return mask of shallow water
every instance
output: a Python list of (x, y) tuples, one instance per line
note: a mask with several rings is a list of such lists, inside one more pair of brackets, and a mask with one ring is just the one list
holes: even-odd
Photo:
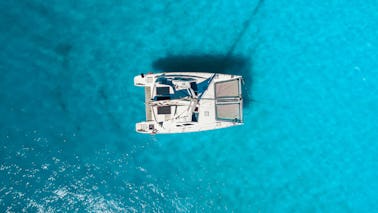
[[(149, 1), (142, 3), (134, 1), (20, 1), (0, 2), (0, 39), (2, 46), (0, 53), (0, 160), (0, 211), (16, 212), (94, 211), (99, 212), (139, 211), (190, 212), (236, 211), (241, 212), (371, 212), (378, 211), (376, 199), (378, 188), (377, 101), (378, 5), (376, 1), (318, 1), (314, 3), (306, 1), (203, 1), (199, 2), (187, 1)], [(245, 126), (198, 133), (150, 136), (135, 133), (135, 123), (144, 119), (143, 89), (133, 87), (133, 76), (148, 71), (207, 71), (242, 74), (246, 81), (244, 89), (246, 105), (244, 109)]]

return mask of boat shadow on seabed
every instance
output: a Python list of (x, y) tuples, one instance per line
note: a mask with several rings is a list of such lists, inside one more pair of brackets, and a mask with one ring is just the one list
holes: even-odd
[(243, 100), (244, 107), (248, 107), (252, 99), (251, 90), (253, 83), (253, 79), (251, 69), (252, 65), (247, 57), (239, 56), (215, 55), (204, 54), (202, 55), (199, 54), (197, 55), (171, 55), (157, 59), (152, 64), (152, 66), (155, 70), (163, 72), (204, 72), (217, 73), (237, 75), (241, 75), (244, 79), (244, 83), (242, 88)]
[(244, 107), (248, 107), (251, 102), (256, 102), (252, 97), (251, 89), (253, 85), (253, 63), (251, 63), (250, 59), (241, 55), (234, 55), (234, 51), (244, 36), (246, 35), (256, 16), (264, 5), (264, 0), (258, 0), (258, 1), (249, 15), (246, 19), (241, 29), (231, 44), (232, 44), (226, 54), (199, 54), (177, 55), (168, 55), (168, 56), (156, 59), (152, 64), (152, 66), (155, 70), (165, 72), (204, 72), (228, 74), (241, 75), (244, 80), (243, 91), (242, 89)]

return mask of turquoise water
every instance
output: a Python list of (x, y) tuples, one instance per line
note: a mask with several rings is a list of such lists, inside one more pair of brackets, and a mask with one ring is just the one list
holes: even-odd
[[(91, 212), (150, 211), (163, 212), (377, 212), (378, 180), (378, 98), (377, 94), (378, 40), (378, 3), (374, 1), (269, 1), (159, 1), (69, 1), (19, 1), (0, 1), (0, 117), (0, 211), (21, 212), (87, 211)], [(155, 71), (187, 70), (241, 73), (246, 79), (245, 89), (244, 126), (220, 130), (186, 134), (149, 136), (135, 133), (134, 124), (144, 119), (143, 89), (133, 87), (133, 76), (142, 72)]]

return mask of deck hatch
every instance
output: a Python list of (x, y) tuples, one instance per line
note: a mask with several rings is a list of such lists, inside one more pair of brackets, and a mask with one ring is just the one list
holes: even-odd
[(159, 106), (161, 107), (157, 107), (157, 113), (160, 114), (171, 114), (171, 106)]
[(169, 89), (169, 87), (156, 87), (156, 91), (157, 95), (169, 95), (170, 94)]

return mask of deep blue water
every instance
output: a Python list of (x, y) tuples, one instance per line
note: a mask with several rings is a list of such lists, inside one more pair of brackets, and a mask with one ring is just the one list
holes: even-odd
[[(256, 1), (140, 1), (73, 1), (9, 0), (0, 2), (0, 161), (0, 211), (21, 212), (89, 211), (104, 212), (134, 211), (197, 212), (378, 212), (378, 85), (378, 4), (376, 0), (356, 1), (277, 1), (265, 0), (260, 4)], [(200, 133), (149, 136), (137, 134), (134, 129), (135, 123), (144, 119), (144, 89), (133, 87), (133, 76), (142, 72), (180, 70), (240, 73), (246, 78), (245, 91), (244, 126)]]

